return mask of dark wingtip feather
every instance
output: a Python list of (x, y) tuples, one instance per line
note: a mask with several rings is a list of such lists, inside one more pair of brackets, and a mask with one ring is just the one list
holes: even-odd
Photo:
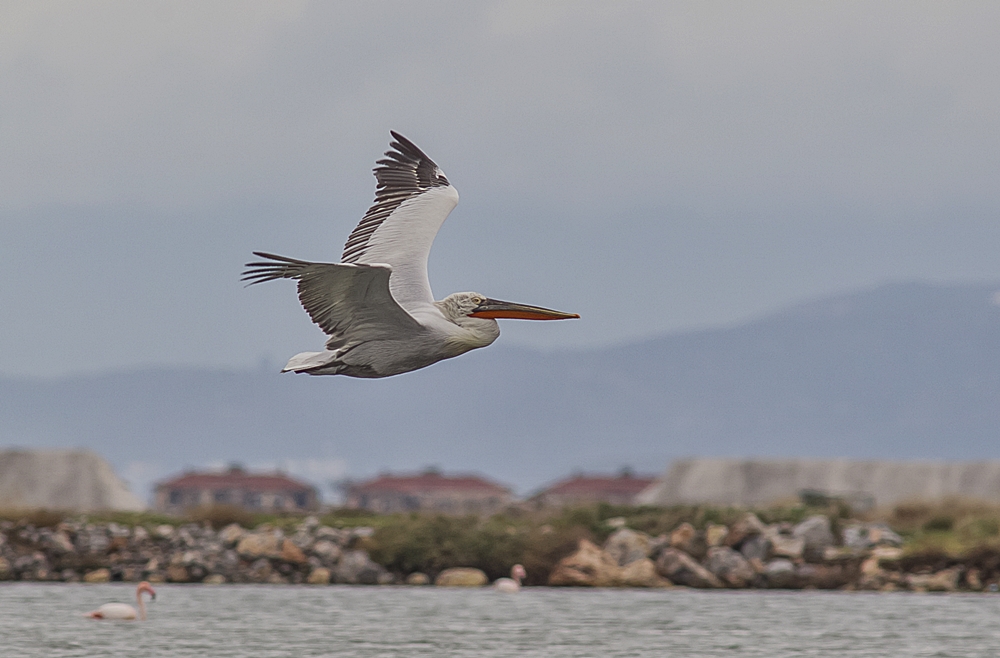
[(281, 278), (296, 278), (302, 267), (309, 264), (305, 261), (273, 254), (266, 252), (260, 252), (254, 251), (254, 255), (269, 260), (244, 263), (245, 270), (241, 273), (240, 281), (250, 281), (246, 286)]
[[(390, 147), (397, 150), (402, 155), (419, 160), (425, 160), (432, 163), (434, 162), (417, 146), (409, 139), (397, 132), (391, 130), (390, 133), (395, 140), (390, 143)], [(387, 152), (386, 155), (393, 157), (392, 152)]]
[(433, 160), (410, 140), (395, 130), (390, 130), (392, 140), (383, 158), (377, 160), (373, 172), (376, 178), (376, 194), (374, 203), (348, 238), (341, 259), (343, 263), (351, 263), (364, 256), (368, 245), (368, 240), (385, 219), (390, 216), (401, 203), (434, 187), (450, 185)]

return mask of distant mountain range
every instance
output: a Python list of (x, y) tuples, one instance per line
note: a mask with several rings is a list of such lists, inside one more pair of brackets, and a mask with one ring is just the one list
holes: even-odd
[(185, 369), (156, 369), (44, 380), (0, 377), (0, 446), (91, 448), (107, 458), (143, 494), (150, 481), (183, 468), (238, 461), (249, 466), (274, 464), (318, 480), (436, 466), (448, 471), (479, 471), (524, 493), (576, 470), (609, 472), (627, 465), (640, 472), (661, 472), (671, 458), (685, 456), (757, 456), (975, 460), (1000, 457), (1000, 284), (938, 285), (905, 282), (804, 303), (738, 326), (676, 334), (604, 349), (540, 352), (497, 345), (416, 372), (384, 380), (297, 376), (262, 370), (238, 372)]

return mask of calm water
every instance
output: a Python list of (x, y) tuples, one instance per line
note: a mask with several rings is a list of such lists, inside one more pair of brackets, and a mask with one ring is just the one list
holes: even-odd
[(146, 623), (92, 621), (79, 614), (107, 601), (131, 601), (133, 588), (125, 585), (0, 584), (0, 655), (24, 657), (111, 656), (285, 657), (472, 656), (489, 658), (512, 656), (949, 656), (1000, 656), (1000, 595), (943, 595), (795, 592), (738, 592), (528, 589), (512, 596), (485, 590), (386, 587), (188, 586), (157, 585), (158, 595)]

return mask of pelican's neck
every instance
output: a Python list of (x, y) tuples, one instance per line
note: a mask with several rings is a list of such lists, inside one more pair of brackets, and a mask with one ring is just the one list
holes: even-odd
[(145, 622), (146, 618), (146, 610), (144, 602), (142, 596), (142, 589), (137, 589), (136, 595), (137, 601), (137, 605), (139, 613), (139, 619)]
[(500, 333), (496, 320), (475, 318), (462, 318), (453, 322), (455, 330), (451, 331), (448, 342), (459, 349), (461, 353), (474, 349), (485, 347), (491, 344), (498, 338)]
[(458, 306), (458, 301), (453, 294), (443, 300), (434, 302), (435, 311), (421, 317), (415, 315), (422, 324), (435, 326), (447, 336), (446, 342), (452, 349), (456, 355), (492, 344), (501, 335), (497, 320), (467, 316)]

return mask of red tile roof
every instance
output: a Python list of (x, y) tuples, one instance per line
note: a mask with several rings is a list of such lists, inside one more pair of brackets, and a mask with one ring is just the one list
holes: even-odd
[(654, 477), (639, 477), (630, 475), (608, 476), (595, 476), (579, 475), (563, 480), (544, 490), (541, 494), (584, 495), (595, 495), (599, 494), (632, 496), (637, 494), (655, 481)]
[(509, 489), (480, 477), (468, 475), (449, 477), (436, 473), (424, 473), (419, 475), (409, 476), (381, 475), (373, 479), (354, 485), (351, 489), (352, 493), (368, 493), (387, 492), (413, 494), (434, 491), (481, 492), (510, 493)]
[(192, 472), (158, 483), (157, 488), (162, 487), (174, 489), (238, 489), (246, 491), (265, 492), (288, 491), (309, 491), (313, 487), (281, 474), (251, 474), (235, 467), (224, 472)]

